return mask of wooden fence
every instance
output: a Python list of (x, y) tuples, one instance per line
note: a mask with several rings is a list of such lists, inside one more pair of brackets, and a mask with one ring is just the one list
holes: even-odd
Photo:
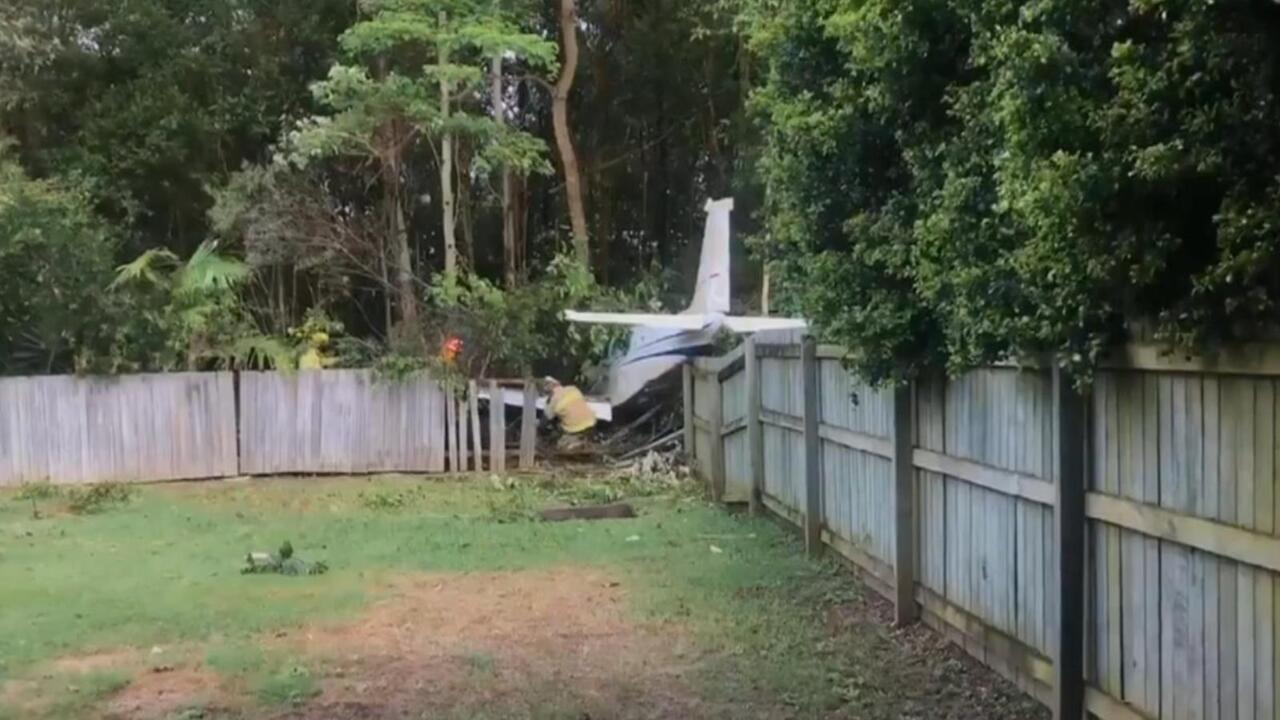
[[(328, 370), (287, 374), (271, 372), (150, 374), (100, 378), (63, 376), (0, 378), (0, 487), (43, 481), (68, 484), (113, 481), (135, 482), (290, 473), (455, 472), (485, 469), (484, 443), (488, 442), (487, 469), (506, 470), (508, 429), (505, 405), (481, 424), (481, 386), (472, 381), (464, 398), (449, 398), (436, 382), (425, 376), (387, 381), (366, 370)], [(536, 397), (527, 383), (520, 432), (519, 467), (532, 467), (535, 457)], [(483, 386), (490, 397), (504, 397), (496, 381)]]
[(111, 479), (139, 481), (227, 476), (237, 473), (234, 377), (229, 373), (177, 373), (96, 378), (62, 376), (0, 378), (0, 486), (47, 480), (59, 483), (80, 483)]
[(898, 623), (922, 618), (1065, 717), (1135, 718), (1277, 719), (1280, 681), (1280, 498), (1276, 479), (1280, 458), (1280, 363), (1274, 350), (1228, 353), (1217, 362), (1163, 358), (1150, 348), (1134, 348), (1101, 369), (1090, 391), (1081, 396), (1052, 371), (1008, 366), (981, 369), (956, 378), (932, 378), (898, 390), (867, 387), (842, 370), (840, 349), (809, 344), (752, 344), (724, 358), (697, 361), (686, 370), (686, 411), (695, 465), (718, 497), (760, 505), (800, 526), (812, 551), (831, 547), (862, 570), (871, 585), (894, 601)]

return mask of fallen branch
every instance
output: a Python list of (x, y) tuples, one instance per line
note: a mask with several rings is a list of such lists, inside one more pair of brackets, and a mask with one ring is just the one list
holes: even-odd
[(671, 443), (680, 439), (683, 435), (683, 429), (679, 429), (669, 434), (620, 456), (619, 461), (624, 462)]

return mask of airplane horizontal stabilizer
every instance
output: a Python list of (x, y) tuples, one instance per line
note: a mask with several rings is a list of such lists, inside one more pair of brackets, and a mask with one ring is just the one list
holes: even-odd
[(707, 316), (701, 314), (679, 315), (648, 314), (640, 313), (616, 313), (565, 311), (564, 318), (571, 322), (618, 325), (685, 330), (701, 330), (708, 322)]
[(765, 331), (807, 329), (808, 325), (806, 321), (801, 319), (762, 317), (726, 316), (723, 322), (724, 327), (735, 333), (747, 334)]

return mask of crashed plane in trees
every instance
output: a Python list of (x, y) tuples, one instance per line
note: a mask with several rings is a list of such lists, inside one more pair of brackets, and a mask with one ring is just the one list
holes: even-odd
[[(806, 329), (808, 323), (799, 319), (738, 316), (730, 315), (730, 218), (735, 202), (731, 198), (709, 201), (706, 205), (707, 217), (694, 296), (688, 308), (679, 314), (593, 312), (569, 310), (564, 313), (565, 320), (578, 323), (619, 325), (633, 328), (626, 351), (610, 362), (603, 392), (585, 401), (598, 420), (610, 422), (617, 408), (633, 409), (645, 404), (646, 390), (662, 385), (667, 376), (692, 357), (708, 354), (721, 330), (742, 334), (766, 331)], [(504, 404), (517, 407), (523, 403), (523, 392), (509, 389), (504, 391)], [(538, 398), (537, 409), (546, 413), (547, 398)]]
[(733, 198), (707, 201), (706, 207), (707, 217), (694, 295), (689, 307), (681, 314), (620, 313), (565, 311), (564, 318), (572, 322), (629, 326), (633, 328), (627, 350), (610, 364), (604, 398), (612, 408), (633, 404), (643, 397), (645, 389), (657, 383), (691, 357), (708, 353), (721, 329), (743, 335), (762, 331), (803, 329), (807, 327), (805, 320), (785, 318), (730, 316), (730, 218), (734, 205)]

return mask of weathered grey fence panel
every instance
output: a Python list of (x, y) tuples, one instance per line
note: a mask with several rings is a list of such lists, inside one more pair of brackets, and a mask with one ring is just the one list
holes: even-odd
[[(1057, 601), (1074, 605), (1078, 596), (1063, 593), (1055, 566), (1062, 537), (1055, 530), (1054, 503), (1061, 500), (1054, 467), (1075, 465), (1080, 451), (1057, 458), (1058, 412), (1050, 372), (1003, 366), (978, 370), (956, 378), (924, 378), (914, 383), (916, 586), (927, 619), (975, 655), (1043, 699), (1055, 696), (1064, 709), (1084, 701), (1092, 715), (1104, 718), (1277, 718), (1280, 634), (1280, 369), (1268, 364), (1278, 354), (1245, 347), (1214, 360), (1168, 359), (1141, 347), (1130, 347), (1096, 373), (1085, 423), (1062, 442), (1084, 445), (1087, 601), (1083, 613), (1058, 621)], [(888, 398), (850, 379), (835, 361), (838, 350), (819, 351), (822, 514), (829, 544), (869, 571), (882, 591), (895, 581), (891, 568), (893, 504)], [(804, 506), (804, 400), (799, 347), (762, 346), (759, 364), (764, 488), (768, 506), (799, 524)], [(1065, 677), (1056, 686), (1052, 663), (1060, 636), (1069, 652), (1084, 622), (1086, 697)]]
[(107, 377), (48, 376), (0, 378), (0, 486), (47, 480), (56, 483), (127, 482), (231, 476), (237, 474), (234, 382), (231, 373), (174, 373)]
[(801, 512), (804, 506), (805, 484), (803, 421), (803, 375), (800, 359), (796, 358), (762, 358), (760, 362), (762, 415), (765, 455), (764, 491), (767, 496), (782, 504), (791, 512)]
[(888, 439), (892, 431), (892, 420), (893, 398), (892, 391), (886, 388), (874, 388), (850, 376), (839, 361), (834, 359), (822, 359), (820, 363), (821, 392), (823, 397), (821, 420), (824, 424), (842, 428), (857, 433)]
[(241, 471), (247, 474), (303, 473), (442, 472), (445, 467), (445, 395), (435, 381), (423, 376), (400, 380), (383, 380), (366, 370), (326, 370), (291, 374), (246, 372), (240, 376)]
[[(980, 487), (960, 478), (945, 476), (942, 482), (942, 545), (946, 548), (943, 573), (946, 599), (991, 625), (1046, 655), (1050, 650), (1048, 619), (1051, 612), (1049, 578), (1051, 514), (1045, 506)], [(1049, 385), (1043, 374), (1009, 368), (977, 370), (946, 382), (939, 421), (935, 388), (928, 403), (918, 403), (921, 424), (943, 434), (944, 455), (1047, 480)], [(934, 480), (926, 478), (925, 498), (937, 493)]]
[(739, 371), (722, 382), (722, 417), (726, 434), (722, 438), (725, 467), (725, 492), (723, 500), (730, 503), (746, 503), (750, 501), (752, 476), (751, 474), (747, 427), (747, 398), (746, 373)]
[[(1277, 660), (1277, 573), (1184, 545), (1097, 520), (1092, 522), (1094, 593), (1092, 679), (1102, 689), (1153, 716), (1200, 718), (1276, 718)], [(1201, 518), (1271, 536), (1276, 536), (1276, 382), (1270, 378), (1125, 371), (1101, 372), (1095, 390), (1093, 487), (1098, 493), (1134, 500), (1193, 518)]]
[(891, 565), (893, 560), (895, 517), (891, 511), (894, 493), (892, 466), (888, 459), (848, 448), (834, 442), (824, 441), (822, 445), (824, 496), (824, 519), (829, 530), (881, 562)]
[(716, 381), (701, 370), (695, 370), (693, 375), (694, 405), (693, 415), (695, 424), (694, 429), (694, 444), (693, 453), (698, 474), (705, 481), (710, 481), (713, 461), (712, 447), (714, 430), (711, 425), (715, 414), (712, 406), (716, 395), (713, 391), (712, 383)]
[[(892, 565), (896, 516), (892, 513), (894, 488), (891, 460), (887, 457), (851, 447), (832, 437), (823, 441), (821, 448), (824, 492), (824, 520), (832, 533), (887, 565)], [(874, 388), (851, 377), (838, 360), (829, 358), (819, 361), (822, 425), (888, 442), (892, 429), (892, 391), (885, 388)]]

